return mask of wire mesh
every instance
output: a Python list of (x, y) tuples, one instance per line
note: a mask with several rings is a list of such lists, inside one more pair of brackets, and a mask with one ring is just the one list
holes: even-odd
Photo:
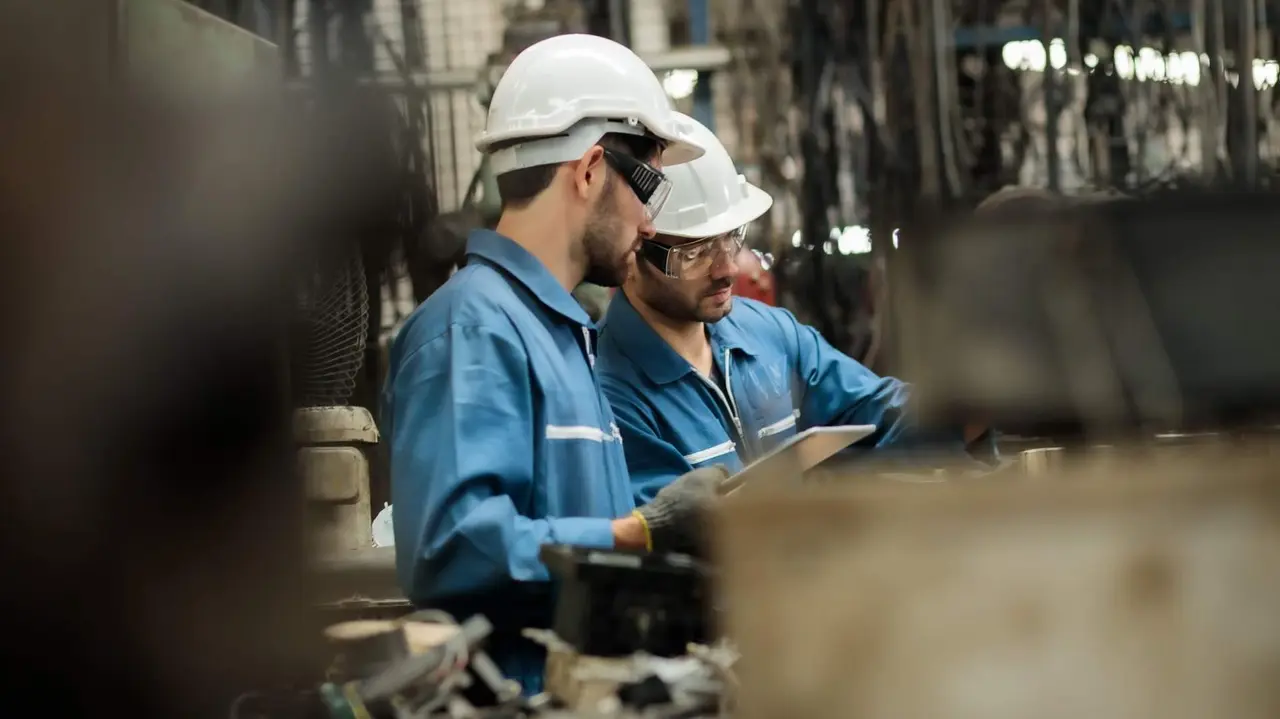
[(368, 331), (370, 307), (363, 266), (359, 255), (354, 253), (345, 261), (330, 271), (318, 270), (313, 273), (310, 284), (304, 287), (299, 297), (300, 322), (298, 347), (295, 352), (295, 372), (294, 385), (300, 407), (338, 406), (347, 404), (355, 390), (358, 377), (363, 366)]

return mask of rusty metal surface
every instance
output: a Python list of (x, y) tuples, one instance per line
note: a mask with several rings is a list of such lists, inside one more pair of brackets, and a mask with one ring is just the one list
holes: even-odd
[(1016, 717), (1121, 719), (1266, 718), (1280, 716), (1280, 476), (1267, 449), (1247, 453), (1206, 453), (1132, 459), (1113, 452), (1096, 466), (1082, 465), (1028, 482), (1015, 479), (907, 486), (851, 478), (853, 485), (746, 498), (728, 503), (719, 519), (718, 551), (724, 564), (723, 597), (729, 632), (742, 650), (740, 713), (743, 719), (806, 717), (1012, 719)]

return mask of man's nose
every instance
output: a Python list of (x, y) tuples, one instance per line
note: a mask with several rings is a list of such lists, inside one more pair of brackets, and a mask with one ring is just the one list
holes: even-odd
[(656, 227), (653, 220), (647, 211), (643, 213), (643, 219), (641, 224), (638, 229), (638, 234), (645, 239), (652, 239), (656, 234)]
[(721, 251), (716, 254), (711, 270), (711, 275), (713, 279), (733, 278), (739, 273), (740, 269), (737, 259), (734, 253)]

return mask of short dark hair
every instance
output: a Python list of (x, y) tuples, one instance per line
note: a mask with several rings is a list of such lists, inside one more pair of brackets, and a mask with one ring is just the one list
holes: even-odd
[[(496, 182), (503, 210), (524, 208), (551, 185), (560, 164), (549, 164), (515, 170), (498, 176)], [(657, 157), (662, 147), (658, 139), (649, 135), (633, 135), (617, 133), (610, 133), (603, 136), (597, 144), (648, 163)], [(493, 151), (508, 148), (528, 140), (518, 139), (494, 145)]]

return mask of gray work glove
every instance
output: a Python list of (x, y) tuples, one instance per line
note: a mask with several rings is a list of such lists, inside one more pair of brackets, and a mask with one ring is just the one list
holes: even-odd
[(731, 475), (725, 467), (717, 465), (694, 470), (681, 476), (659, 491), (651, 502), (638, 508), (637, 512), (646, 523), (654, 552), (691, 552), (697, 549), (702, 512), (714, 502), (719, 493), (719, 485)]

